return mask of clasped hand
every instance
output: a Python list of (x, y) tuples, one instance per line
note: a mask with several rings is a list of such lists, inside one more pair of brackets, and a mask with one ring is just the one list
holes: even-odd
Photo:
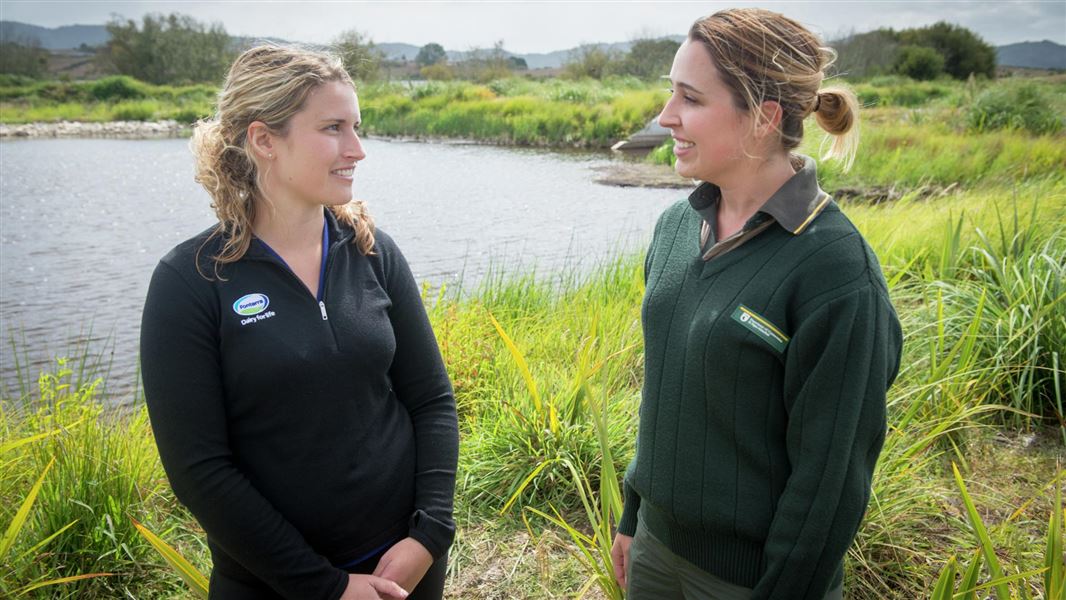
[(406, 598), (409, 591), (414, 589), (433, 563), (432, 555), (422, 544), (413, 538), (408, 537), (401, 540), (387, 550), (380, 560), (372, 575), (350, 575), (348, 586), (340, 600), (387, 600), (395, 598), (400, 599)]

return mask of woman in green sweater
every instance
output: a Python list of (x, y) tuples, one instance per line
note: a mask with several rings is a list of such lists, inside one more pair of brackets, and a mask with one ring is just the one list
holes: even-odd
[(885, 434), (885, 393), (898, 372), (902, 335), (877, 258), (853, 225), (818, 185), (814, 160), (792, 153), (801, 142), (804, 118), (811, 115), (834, 139), (827, 157), (851, 161), (855, 150), (858, 104), (853, 94), (843, 89), (819, 89), (834, 54), (803, 26), (777, 13), (756, 9), (729, 9), (697, 21), (677, 53), (670, 75), (673, 91), (658, 120), (673, 133), (678, 173), (704, 182), (687, 199), (666, 210), (658, 222), (645, 264), (646, 290), (642, 311), (645, 346), (645, 377), (636, 455), (625, 476), (625, 506), (612, 552), (617, 579), (632, 600), (675, 598), (821, 599), (842, 597), (844, 554), (854, 538), (868, 502), (873, 471)]

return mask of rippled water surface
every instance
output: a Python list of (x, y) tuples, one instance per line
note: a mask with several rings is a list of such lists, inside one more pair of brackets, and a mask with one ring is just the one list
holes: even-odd
[[(0, 334), (3, 338), (0, 371), (8, 386), (14, 378), (16, 357), (31, 360), (30, 373), (51, 355), (67, 353), (81, 340), (92, 338), (94, 349), (114, 345), (113, 376), (133, 381), (141, 311), (150, 274), (159, 258), (175, 245), (214, 223), (207, 194), (193, 180), (193, 166), (186, 140), (32, 140), (0, 142)], [(646, 244), (658, 213), (684, 193), (678, 191), (607, 187), (593, 182), (594, 168), (609, 163), (606, 155), (580, 155), (468, 145), (397, 142), (369, 139), (365, 144), (369, 158), (356, 170), (355, 195), (367, 201), (378, 225), (397, 240), (418, 279), (434, 285), (461, 283), (467, 290), (478, 283), (490, 267), (512, 271), (536, 267), (538, 273), (590, 268), (616, 252), (639, 249)]]

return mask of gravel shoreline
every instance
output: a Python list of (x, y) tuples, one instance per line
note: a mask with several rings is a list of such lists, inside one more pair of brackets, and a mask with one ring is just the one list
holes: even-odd
[(140, 139), (188, 137), (192, 128), (187, 124), (171, 120), (149, 122), (137, 121), (81, 122), (64, 121), (56, 122), (42, 122), (19, 124), (0, 124), (0, 139), (53, 138), (107, 138)]

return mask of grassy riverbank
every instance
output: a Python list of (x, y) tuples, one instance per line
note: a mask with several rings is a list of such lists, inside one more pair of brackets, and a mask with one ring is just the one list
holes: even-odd
[[(916, 598), (927, 594), (947, 557), (968, 555), (975, 546), (951, 476), (950, 461), (959, 462), (1009, 574), (1039, 568), (1043, 555), (1040, 542), (1051, 507), (1047, 487), (1066, 454), (1056, 415), (1062, 404), (1063, 357), (1054, 353), (1066, 346), (1066, 185), (1044, 179), (995, 189), (954, 193), (934, 200), (905, 200), (887, 205), (847, 204), (845, 208), (881, 256), (905, 330), (905, 367), (889, 396), (890, 428), (866, 522), (847, 562), (850, 598)], [(574, 477), (595, 491), (602, 476), (596, 416), (608, 414), (604, 434), (617, 473), (632, 455), (641, 378), (639, 303), (643, 288), (641, 257), (633, 255), (585, 276), (544, 281), (500, 274), (466, 297), (431, 298), (431, 316), (457, 394), (462, 436), (457, 512), (461, 526), (449, 588), (454, 598), (559, 598), (572, 596), (592, 573), (567, 553), (568, 537), (529, 510), (558, 508), (570, 523), (588, 531)], [(38, 387), (23, 399), (6, 398), (0, 418), (4, 436), (0, 466), (0, 524), (12, 523), (20, 504), (43, 473), (43, 485), (11, 548), (0, 558), (3, 592), (9, 594), (36, 580), (95, 573), (108, 575), (29, 592), (26, 597), (114, 597), (128, 593), (140, 598), (181, 596), (183, 585), (134, 529), (131, 519), (143, 522), (206, 571), (208, 562), (201, 531), (172, 497), (159, 465), (142, 407), (121, 418), (102, 410), (91, 373), (80, 373), (74, 360), (40, 376)], [(510, 352), (493, 320), (515, 345)], [(516, 352), (524, 356), (528, 372), (515, 360)]]
[[(897, 82), (897, 78), (885, 78), (854, 86), (862, 102), (869, 107), (861, 111), (860, 146), (851, 170), (845, 174), (838, 162), (824, 162), (819, 165), (821, 185), (839, 198), (856, 196), (871, 201), (895, 200), (907, 196), (925, 197), (960, 188), (986, 189), (1046, 177), (1060, 182), (1066, 173), (1066, 134), (1062, 128), (1066, 117), (1066, 79), (1060, 77), (1031, 81), (1006, 81), (987, 84)], [(824, 133), (809, 118), (800, 152), (817, 157), (827, 148)], [(672, 140), (652, 152), (647, 160), (660, 164), (673, 164)]]
[(126, 76), (114, 76), (93, 81), (75, 82), (48, 81), (42, 82), (28, 82), (6, 79), (0, 81), (0, 123), (13, 124), (36, 122), (81, 121), (85, 122), (174, 120), (185, 123), (192, 123), (211, 114), (217, 89), (208, 85), (176, 86), (160, 86), (144, 83)]
[[(498, 144), (605, 148), (640, 129), (658, 113), (667, 96), (664, 83), (647, 83), (631, 78), (609, 78), (603, 81), (531, 80), (512, 78), (482, 84), (455, 82), (377, 83), (359, 88), (365, 130), (374, 135), (432, 138), (459, 138)], [(1022, 81), (974, 82), (914, 82), (900, 77), (881, 77), (853, 85), (863, 105), (871, 109), (864, 118), (871, 142), (891, 148), (914, 148), (914, 136), (936, 135), (940, 142), (917, 144), (936, 155), (970, 153), (976, 149), (955, 140), (957, 131), (973, 125), (990, 130), (1005, 126), (1052, 134), (1060, 130), (1066, 105), (1066, 79), (1060, 76)], [(210, 86), (155, 86), (121, 76), (86, 82), (26, 82), (19, 80), (0, 80), (0, 123), (11, 124), (34, 122), (139, 120), (144, 121), (172, 119), (186, 124), (210, 116), (216, 89)], [(962, 179), (969, 181), (987, 167), (982, 156), (977, 156)], [(955, 165), (937, 161), (938, 173), (951, 173)], [(925, 165), (929, 157), (907, 154), (906, 159)], [(1004, 149), (1004, 160), (1016, 160), (1018, 152)], [(1061, 163), (1061, 152), (1048, 158)], [(1019, 98), (1018, 89), (1031, 90)], [(889, 175), (894, 170), (881, 167)]]
[[(823, 166), (823, 186), (834, 193), (881, 258), (905, 332), (904, 366), (889, 396), (890, 426), (867, 517), (847, 560), (847, 596), (862, 599), (930, 597), (939, 572), (953, 555), (967, 562), (978, 545), (951, 464), (958, 464), (1006, 576), (1021, 574), (1011, 585), (1037, 598), (1043, 586), (1044, 537), (1066, 449), (1066, 356), (1066, 151), (1062, 132), (1030, 132), (1019, 119), (1007, 130), (970, 119), (982, 91), (962, 84), (921, 84), (910, 91), (894, 79), (868, 83), (889, 105), (867, 111), (864, 142), (852, 173)], [(629, 255), (583, 276), (558, 274), (549, 279), (502, 273), (461, 297), (446, 290), (426, 301), (456, 393), (462, 437), (456, 511), (459, 527), (447, 597), (479, 599), (572, 598), (591, 586), (589, 597), (617, 597), (591, 580), (598, 570), (595, 531), (611, 529), (618, 476), (632, 454), (643, 367), (639, 307), (643, 290), (642, 257)], [(149, 424), (138, 398), (131, 413), (113, 414), (102, 408), (96, 356), (83, 354), (39, 375), (36, 386), (4, 380), (0, 416), (0, 532), (0, 597), (53, 578), (99, 575), (28, 591), (26, 598), (186, 598), (188, 589), (132, 525), (136, 518), (204, 571), (210, 566), (202, 531), (173, 497), (158, 461)], [(396, 135), (454, 136), (548, 145), (598, 144), (598, 132), (624, 126), (663, 92), (620, 80), (610, 85), (510, 80), (486, 86), (443, 84), (421, 90), (390, 85), (362, 90), (364, 118)], [(206, 100), (214, 90), (168, 91), (193, 103)], [(535, 511), (553, 516), (555, 509), (574, 530), (552, 525)], [(156, 100), (144, 97), (98, 101), (99, 106)], [(3, 94), (1, 121), (20, 100)], [(575, 554), (574, 540), (591, 543), (586, 559)], [(1061, 120), (1063, 96), (1050, 102)]]

